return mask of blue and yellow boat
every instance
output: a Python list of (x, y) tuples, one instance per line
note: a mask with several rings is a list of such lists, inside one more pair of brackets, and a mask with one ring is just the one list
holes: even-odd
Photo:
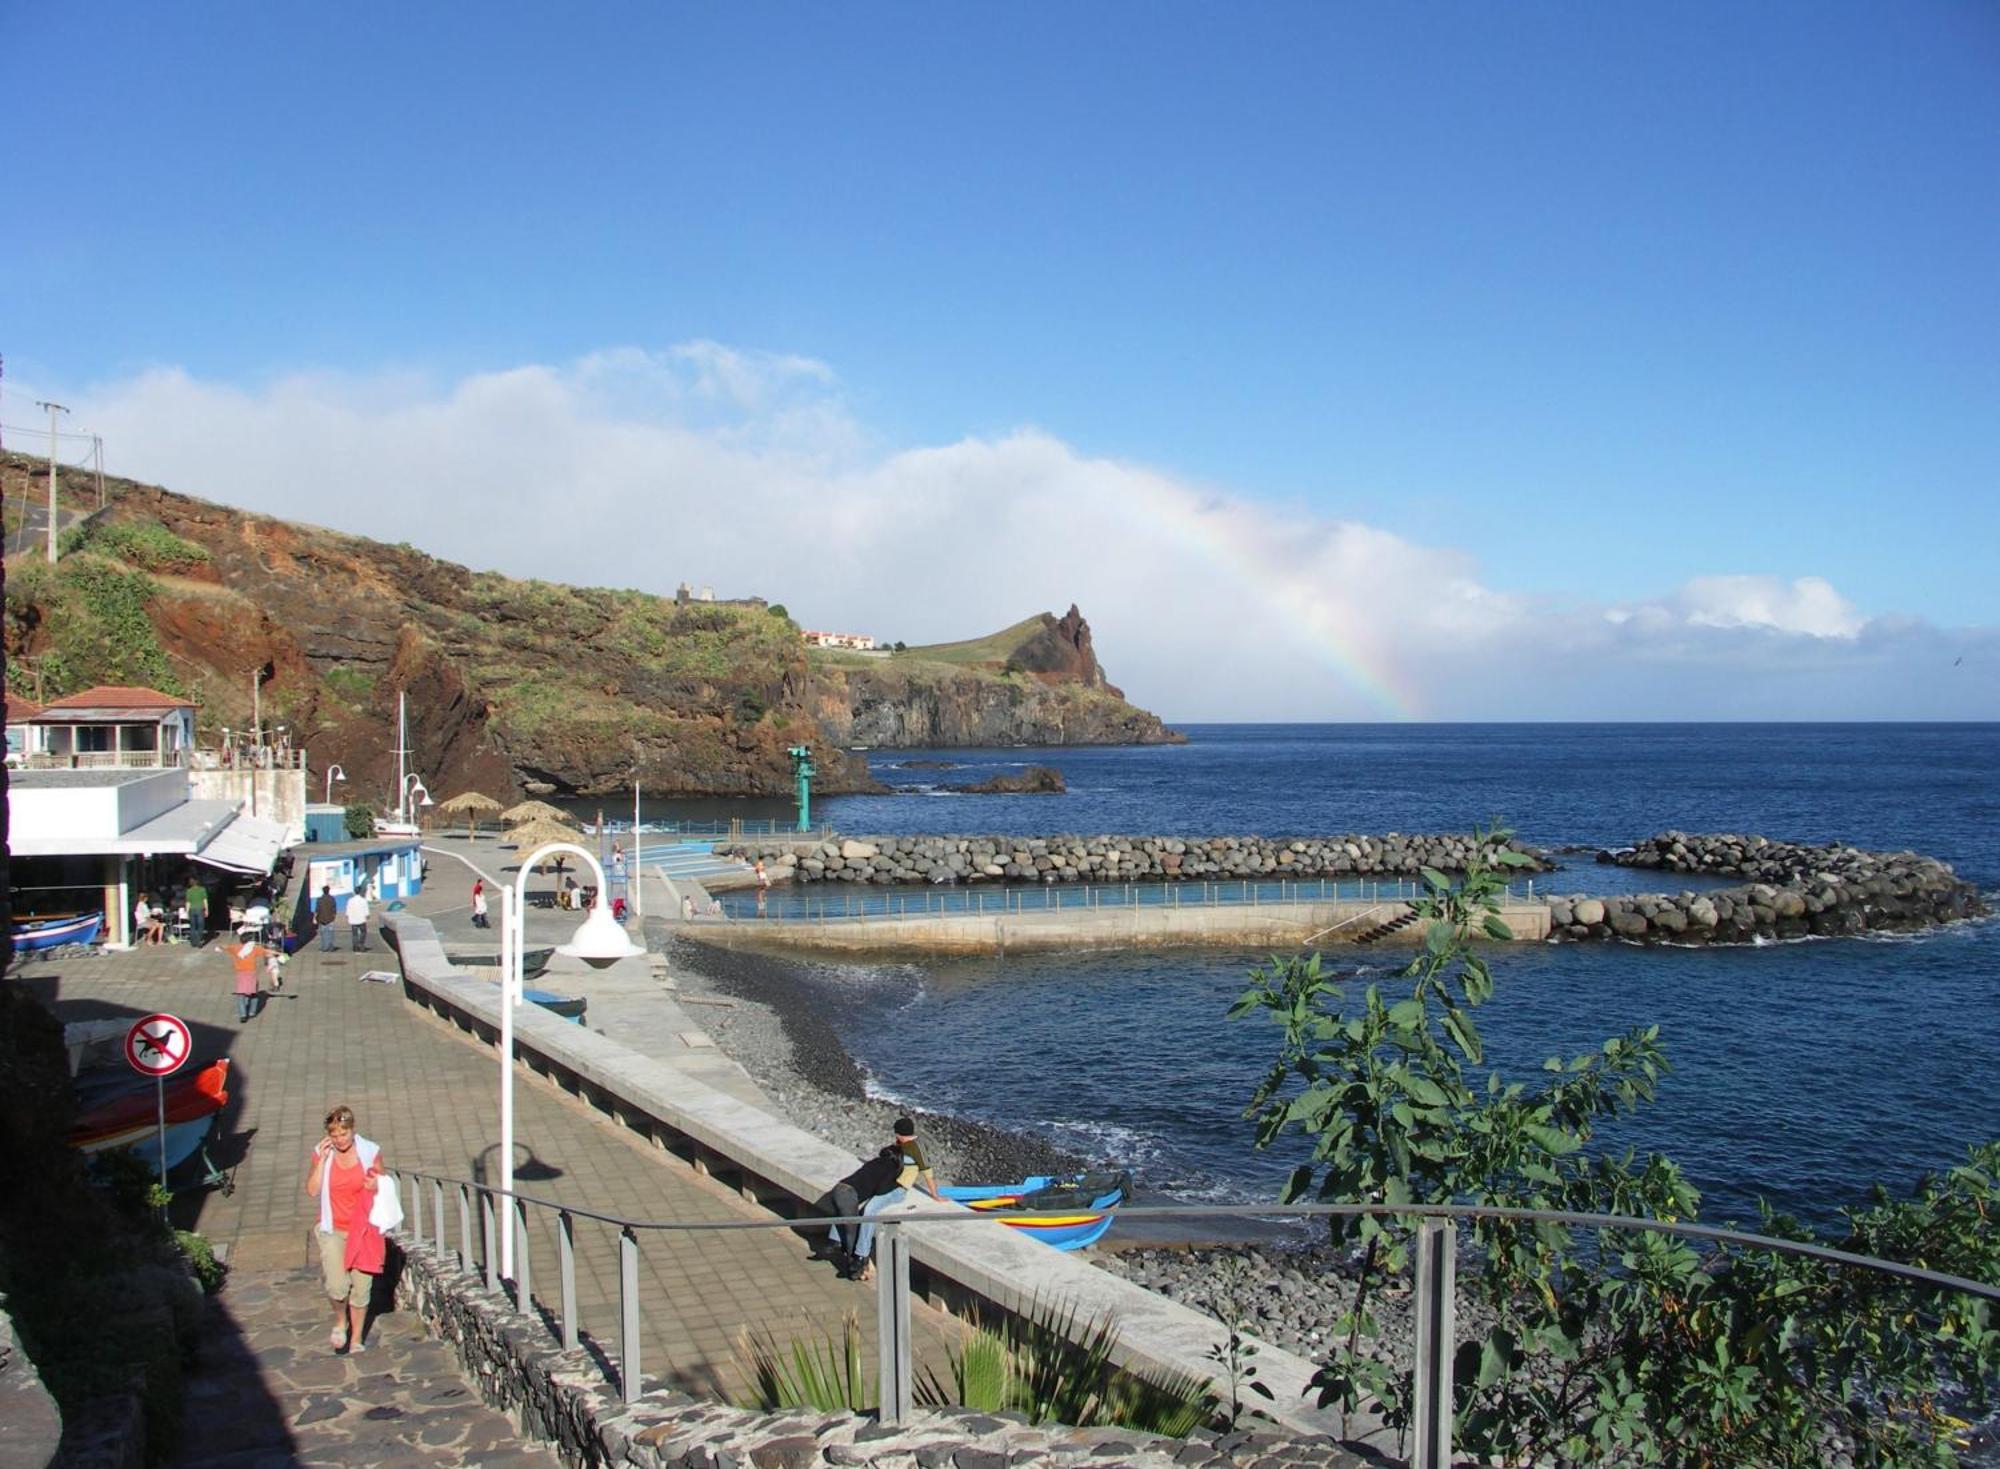
[(1060, 1250), (1076, 1250), (1092, 1244), (1110, 1228), (1117, 1207), (1131, 1197), (1132, 1179), (1124, 1171), (1103, 1171), (1067, 1176), (1032, 1176), (1014, 1184), (946, 1186), (939, 1191), (945, 1196)]

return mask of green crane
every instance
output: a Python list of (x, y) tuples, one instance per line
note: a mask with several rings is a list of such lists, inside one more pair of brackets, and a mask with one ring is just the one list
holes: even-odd
[(815, 771), (809, 746), (791, 747), (788, 752), (792, 762), (796, 784), (798, 810), (797, 829), (801, 833), (810, 831), (810, 799), (811, 781)]

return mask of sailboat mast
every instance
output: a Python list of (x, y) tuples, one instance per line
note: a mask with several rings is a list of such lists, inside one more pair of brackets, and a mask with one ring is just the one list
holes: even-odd
[(407, 781), (405, 763), (407, 750), (406, 693), (399, 691), (399, 708), (397, 750), (397, 783), (398, 799), (397, 812), (399, 820), (407, 823)]

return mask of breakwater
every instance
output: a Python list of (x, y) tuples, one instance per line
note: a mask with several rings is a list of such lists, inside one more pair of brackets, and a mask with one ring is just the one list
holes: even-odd
[(1389, 835), (1302, 838), (1131, 836), (889, 836), (821, 841), (766, 840), (717, 844), (717, 854), (764, 861), (774, 878), (800, 881), (895, 884), (928, 883), (1116, 882), (1227, 879), (1273, 875), (1304, 878), (1359, 875), (1418, 876), (1424, 867), (1458, 873), (1483, 848), (1489, 858), (1502, 847), (1528, 857), (1533, 865), (1515, 871), (1546, 871), (1552, 866), (1542, 854), (1517, 841), (1495, 842), (1468, 835)]
[(1950, 865), (1914, 852), (1876, 853), (1840, 844), (1808, 845), (1735, 834), (1694, 835), (1669, 831), (1625, 850), (1600, 852), (1597, 861), (1625, 867), (1749, 879), (1745, 884), (1718, 890), (1598, 898), (1580, 894), (1549, 899), (1551, 936), (1556, 941), (1621, 940), (1643, 943), (1748, 943), (1762, 940), (1916, 930), (1989, 913), (1976, 887), (1957, 877)]

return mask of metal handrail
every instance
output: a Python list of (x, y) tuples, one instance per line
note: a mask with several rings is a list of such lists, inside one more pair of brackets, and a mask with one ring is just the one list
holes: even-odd
[[(446, 1254), (444, 1190), (455, 1189), (460, 1203), (457, 1253), (461, 1270), (472, 1274), (473, 1193), (478, 1195), (486, 1288), (502, 1290), (495, 1245), (497, 1227), (516, 1231), (515, 1305), (527, 1314), (533, 1310), (527, 1207), (533, 1206), (556, 1213), (560, 1262), (560, 1337), (567, 1350), (580, 1340), (575, 1286), (574, 1219), (585, 1218), (619, 1229), (620, 1343), (616, 1375), (621, 1396), (628, 1403), (641, 1392), (638, 1233), (824, 1228), (873, 1222), (883, 1245), (877, 1297), (883, 1421), (900, 1422), (912, 1404), (906, 1224), (996, 1223), (992, 1215), (963, 1208), (900, 1210), (894, 1214), (699, 1221), (642, 1220), (417, 1170), (391, 1169), (398, 1176), (432, 1185), (431, 1244)], [(2000, 1285), (1813, 1244), (1720, 1226), (1620, 1215), (1488, 1205), (1356, 1203), (1283, 1205), (1126, 1205), (1109, 1212), (1135, 1218), (1391, 1217), (1419, 1219), (1414, 1319), (1417, 1349), (1412, 1469), (1447, 1469), (1451, 1461), (1451, 1370), (1454, 1347), (1456, 1220), (1498, 1220), (1565, 1225), (1598, 1231), (1651, 1232), (1801, 1257), (1839, 1266), (1867, 1269), (1918, 1285), (2000, 1302)], [(425, 1242), (421, 1188), (412, 1190), (415, 1238)], [(510, 1200), (509, 1221), (497, 1224), (496, 1198)]]
[[(1110, 909), (1115, 911), (1197, 907), (1254, 907), (1318, 902), (1413, 903), (1426, 891), (1421, 880), (1349, 878), (1296, 879), (1259, 877), (1223, 879), (1151, 879), (1141, 882), (1018, 882), (1002, 880), (930, 885), (919, 891), (912, 884), (885, 891), (866, 884), (823, 883), (837, 891), (824, 895), (799, 892), (790, 901), (756, 911), (758, 922), (827, 924), (904, 919), (969, 918)], [(1505, 901), (1531, 906), (1544, 902), (1531, 879), (1505, 889)]]

